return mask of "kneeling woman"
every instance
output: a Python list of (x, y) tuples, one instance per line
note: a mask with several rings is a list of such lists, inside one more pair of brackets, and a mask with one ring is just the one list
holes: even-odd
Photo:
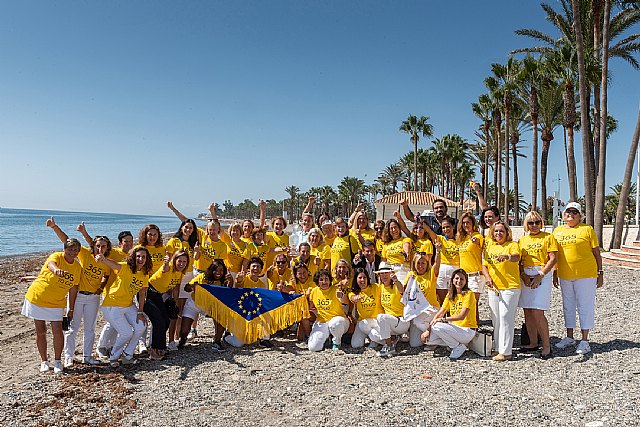
[(348, 294), (350, 301), (355, 304), (358, 315), (358, 321), (351, 340), (351, 346), (354, 348), (359, 348), (364, 346), (365, 338), (368, 337), (370, 341), (370, 346), (374, 347), (377, 343), (381, 343), (379, 332), (379, 327), (376, 319), (378, 314), (383, 313), (380, 297), (380, 288), (378, 284), (371, 283), (368, 274), (364, 268), (356, 268), (354, 272), (354, 277), (352, 287), (352, 292)]
[(315, 352), (322, 350), (325, 342), (332, 335), (332, 349), (337, 350), (340, 348), (342, 336), (349, 328), (349, 321), (346, 317), (343, 307), (343, 303), (347, 301), (344, 295), (337, 286), (332, 285), (332, 280), (331, 273), (325, 269), (319, 269), (314, 276), (314, 281), (317, 286), (312, 288), (309, 294), (310, 308), (316, 315), (316, 319), (311, 330), (308, 342), (308, 349)]
[(188, 269), (189, 260), (189, 256), (187, 252), (183, 250), (177, 250), (172, 257), (166, 254), (162, 267), (157, 270), (149, 280), (149, 284), (146, 302), (144, 306), (144, 310), (152, 324), (151, 347), (149, 354), (151, 359), (156, 360), (161, 360), (164, 356), (167, 349), (167, 339), (166, 337), (170, 322), (169, 314), (167, 310), (167, 304), (164, 299), (163, 294), (171, 292), (175, 295), (168, 297), (174, 302), (177, 295), (176, 291)]
[(71, 321), (81, 275), (82, 267), (76, 259), (81, 247), (80, 242), (75, 239), (67, 239), (64, 244), (64, 251), (54, 253), (48, 257), (40, 272), (26, 293), (22, 309), (22, 315), (34, 319), (36, 331), (36, 343), (41, 359), (40, 372), (46, 372), (50, 369), (47, 352), (46, 327), (46, 322), (50, 321), (53, 335), (54, 353), (54, 373), (63, 373), (62, 359), (63, 339), (62, 322), (67, 301), (66, 297), (69, 293), (69, 308), (66, 314)]
[(467, 350), (466, 345), (474, 338), (477, 327), (475, 294), (469, 289), (467, 273), (462, 269), (458, 269), (453, 272), (451, 281), (448, 288), (448, 293), (441, 308), (430, 323), (430, 328), (422, 334), (422, 340), (428, 345), (446, 345), (451, 349), (450, 358), (457, 359)]
[(396, 354), (395, 345), (398, 341), (393, 342), (392, 336), (399, 338), (399, 336), (408, 332), (410, 325), (409, 321), (403, 320), (404, 310), (404, 306), (401, 301), (404, 290), (404, 286), (396, 276), (392, 268), (382, 263), (377, 273), (379, 279), (380, 285), (381, 304), (384, 312), (377, 316), (381, 340), (384, 340), (385, 344), (378, 354), (381, 357), (389, 357)]
[[(146, 319), (144, 312), (149, 276), (152, 272), (152, 260), (147, 249), (143, 247), (136, 247), (125, 257), (125, 262), (117, 263), (100, 254), (96, 256), (96, 260), (105, 264), (112, 268), (117, 274), (115, 281), (108, 289), (102, 305), (103, 316), (117, 332), (117, 337), (110, 356), (110, 363), (112, 367), (118, 367), (121, 355), (123, 364), (134, 364), (133, 355), (139, 340), (146, 328)], [(133, 298), (136, 294), (138, 298), (138, 309), (133, 302)]]

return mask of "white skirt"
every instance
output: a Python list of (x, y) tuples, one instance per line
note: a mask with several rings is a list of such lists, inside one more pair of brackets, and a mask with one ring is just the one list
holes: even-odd
[[(535, 309), (547, 311), (550, 307), (553, 286), (552, 281), (552, 272), (546, 274), (537, 288), (533, 289), (523, 284), (521, 287), (521, 293), (518, 306), (522, 308)], [(530, 276), (535, 276), (541, 271), (542, 267), (540, 266), (535, 266), (533, 267), (526, 267), (524, 270), (524, 274)]]
[(21, 313), (26, 317), (31, 318), (35, 320), (48, 321), (62, 321), (64, 314), (64, 308), (52, 308), (42, 307), (34, 304), (25, 299), (23, 304)]
[(437, 278), (436, 287), (437, 290), (444, 290), (448, 289), (448, 286), (452, 278), (452, 275), (455, 270), (459, 268), (459, 267), (455, 265), (445, 264), (440, 264), (439, 274)]
[(486, 279), (482, 273), (474, 273), (468, 277), (468, 286), (471, 291), (475, 293), (479, 293), (481, 294), (485, 292), (486, 286)]

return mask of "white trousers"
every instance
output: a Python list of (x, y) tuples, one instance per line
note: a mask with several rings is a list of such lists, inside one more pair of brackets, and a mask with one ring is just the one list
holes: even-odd
[(409, 330), (409, 343), (412, 348), (419, 347), (423, 344), (421, 340), (421, 334), (426, 331), (431, 321), (434, 317), (438, 310), (436, 309), (432, 311), (427, 313), (422, 313), (417, 317), (411, 320), (411, 324)]
[(511, 290), (501, 290), (498, 295), (492, 290), (488, 290), (488, 297), (494, 330), (494, 346), (496, 351), (503, 355), (511, 355), (514, 337), (515, 319), (520, 293), (520, 289), (513, 289)]
[(349, 329), (349, 322), (346, 317), (336, 316), (326, 322), (314, 322), (308, 341), (308, 346), (309, 350), (314, 352), (321, 351), (327, 338), (331, 335), (333, 344), (340, 345), (341, 343), (342, 335)]
[(597, 278), (585, 278), (574, 280), (559, 279), (562, 295), (564, 319), (566, 328), (576, 328), (576, 311), (577, 311), (580, 323), (581, 330), (591, 330), (595, 325), (595, 302), (597, 283)]
[(358, 322), (351, 339), (351, 348), (358, 348), (363, 347), (365, 342), (365, 338), (368, 337), (371, 341), (379, 343), (383, 343), (380, 337), (379, 330), (379, 326), (376, 319), (370, 318), (366, 318), (368, 319), (363, 319)]
[(100, 295), (93, 294), (87, 295), (78, 293), (75, 301), (73, 317), (68, 330), (64, 332), (64, 356), (71, 359), (75, 354), (77, 337), (81, 324), (83, 324), (83, 357), (88, 357), (92, 356), (95, 337), (96, 320), (100, 304)]
[(383, 340), (389, 339), (393, 335), (401, 335), (409, 331), (410, 322), (403, 320), (402, 318), (387, 314), (379, 314), (376, 319), (378, 323), (379, 327), (380, 338)]
[(472, 340), (475, 335), (475, 330), (468, 328), (458, 326), (451, 323), (444, 323), (438, 322), (432, 326), (430, 335), (427, 344), (432, 345), (445, 345), (451, 349), (455, 348), (461, 344), (466, 345)]
[(448, 264), (440, 264), (439, 272), (436, 283), (436, 289), (443, 290), (448, 289), (449, 284), (452, 278), (452, 275), (455, 270), (459, 268), (459, 266)]
[(100, 334), (97, 346), (99, 348), (111, 349), (114, 345), (115, 341), (117, 337), (117, 331), (107, 322), (103, 327)]
[(117, 336), (111, 352), (110, 361), (118, 361), (123, 352), (129, 355), (133, 355), (139, 340), (145, 330), (145, 326), (143, 322), (137, 320), (137, 308), (134, 304), (128, 307), (103, 306), (102, 311), (105, 318), (109, 323), (117, 332)]

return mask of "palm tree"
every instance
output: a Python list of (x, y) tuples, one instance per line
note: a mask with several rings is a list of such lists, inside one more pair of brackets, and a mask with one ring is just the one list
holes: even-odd
[(563, 108), (562, 97), (562, 88), (551, 81), (542, 85), (538, 93), (540, 126), (542, 127), (541, 137), (543, 144), (541, 155), (540, 176), (541, 174), (541, 190), (542, 212), (544, 220), (548, 220), (547, 180), (547, 172), (548, 156), (550, 144), (554, 137), (553, 134), (554, 130), (561, 124)]
[[(404, 180), (406, 176), (405, 171), (403, 167), (396, 163), (386, 167), (383, 171), (381, 175), (385, 177), (390, 188), (393, 193), (397, 192), (397, 187), (398, 183)], [(380, 180), (380, 177), (377, 179)]]
[(299, 187), (294, 185), (285, 188), (285, 192), (289, 194), (289, 205), (290, 221), (294, 221), (297, 217), (296, 212), (295, 206), (296, 208), (298, 201), (298, 194), (300, 191)]
[(510, 127), (511, 131), (509, 138), (509, 142), (511, 143), (511, 149), (513, 164), (514, 183), (513, 192), (515, 199), (509, 201), (513, 207), (516, 224), (519, 223), (520, 212), (519, 187), (518, 164), (518, 157), (523, 156), (520, 152), (518, 145), (522, 132), (528, 131), (531, 125), (528, 120), (526, 111), (527, 107), (522, 99), (518, 98), (515, 98), (512, 106)]
[[(411, 183), (412, 179), (412, 168), (414, 165), (415, 157), (414, 153), (410, 152), (400, 158), (397, 164), (401, 166), (405, 172), (404, 180), (407, 184)], [(417, 188), (411, 188), (408, 184), (406, 189), (417, 190)]]
[(433, 126), (427, 122), (430, 118), (427, 116), (422, 116), (419, 118), (410, 114), (407, 119), (403, 121), (399, 129), (402, 132), (410, 134), (414, 147), (414, 180), (413, 185), (414, 189), (417, 188), (417, 146), (419, 138), (419, 134), (427, 138), (431, 137), (433, 134)]
[(363, 201), (364, 195), (367, 191), (365, 183), (362, 179), (348, 176), (343, 178), (338, 187), (338, 195), (346, 204), (344, 212), (346, 213), (350, 213), (354, 211), (359, 202)]
[(477, 103), (472, 103), (472, 109), (474, 113), (483, 123), (481, 127), (484, 133), (484, 139), (485, 143), (484, 148), (484, 161), (481, 163), (482, 167), (481, 169), (483, 193), (483, 197), (487, 200), (489, 153), (489, 132), (491, 124), (491, 110), (492, 112), (491, 98), (486, 93), (479, 96)]

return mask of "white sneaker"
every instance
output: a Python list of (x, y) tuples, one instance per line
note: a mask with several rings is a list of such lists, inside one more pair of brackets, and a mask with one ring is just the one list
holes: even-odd
[(63, 368), (62, 361), (60, 360), (56, 360), (53, 362), (53, 366), (54, 374), (62, 374), (63, 372)]
[(142, 354), (148, 352), (148, 350), (146, 344), (143, 342), (139, 342), (137, 349), (139, 354)]
[(370, 341), (369, 346), (368, 344), (368, 348), (374, 349), (378, 348), (379, 344), (374, 341)]
[(64, 366), (65, 368), (69, 368), (73, 366), (74, 362), (74, 361), (73, 357), (65, 357), (64, 360)]
[(103, 359), (108, 359), (109, 357), (109, 351), (104, 347), (98, 347), (97, 350), (97, 356)]
[(578, 345), (575, 351), (578, 354), (584, 355), (590, 353), (591, 351), (590, 347), (589, 342), (585, 340), (581, 340)]
[(555, 344), (556, 348), (563, 349), (570, 346), (575, 345), (576, 342), (575, 339), (574, 339), (570, 337), (565, 337), (557, 343)]
[(121, 363), (124, 365), (133, 365), (137, 363), (137, 361), (138, 360), (134, 359), (133, 355), (125, 355), (123, 352), (123, 356), (121, 359)]
[(463, 355), (467, 348), (462, 344), (460, 344), (454, 348), (451, 352), (449, 358), (453, 360), (457, 359)]
[(385, 344), (382, 348), (382, 349), (377, 352), (377, 355), (380, 357), (389, 357), (390, 355), (391, 348)]
[(191, 327), (189, 334), (187, 336), (187, 340), (189, 340), (189, 341), (198, 336), (197, 331), (196, 329), (192, 328)]
[(177, 343), (175, 341), (171, 341), (167, 346), (167, 350), (170, 351), (177, 351), (178, 349)]
[(50, 366), (48, 361), (42, 361), (40, 365), (39, 371), (42, 373), (48, 372), (50, 370)]
[(83, 357), (83, 364), (95, 366), (100, 364), (100, 362), (93, 357), (91, 356), (87, 356), (89, 357)]

